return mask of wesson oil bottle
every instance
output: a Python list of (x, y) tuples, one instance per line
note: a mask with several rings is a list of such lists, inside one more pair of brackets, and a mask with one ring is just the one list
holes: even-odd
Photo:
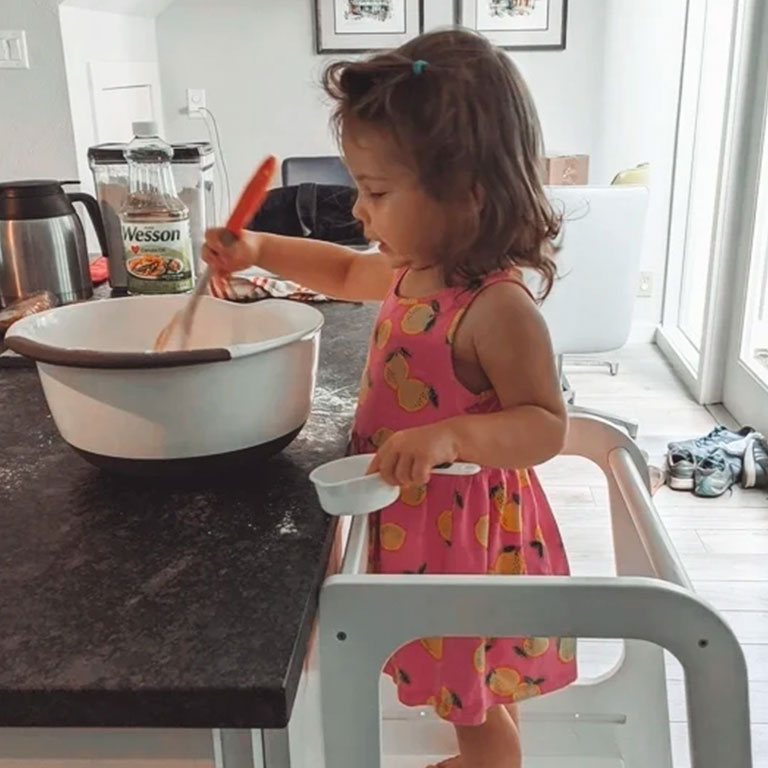
[(135, 294), (157, 294), (190, 292), (194, 284), (194, 264), (188, 208), (177, 196), (170, 163), (173, 155), (172, 147), (160, 138), (155, 122), (138, 122), (133, 124), (135, 138), (126, 146), (125, 155), (129, 170), (129, 191), (120, 213), (121, 226), (126, 265), (128, 292)]

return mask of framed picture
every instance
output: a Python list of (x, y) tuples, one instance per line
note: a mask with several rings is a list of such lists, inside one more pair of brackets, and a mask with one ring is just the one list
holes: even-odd
[(422, 0), (314, 0), (316, 20), (316, 45), (318, 53), (362, 52), (378, 49), (387, 49), (397, 47), (419, 34), (422, 28)]
[(459, 0), (457, 19), (461, 25), (480, 32), (495, 44), (506, 49), (542, 50), (549, 49), (564, 49), (566, 44), (567, 10), (567, 0)]

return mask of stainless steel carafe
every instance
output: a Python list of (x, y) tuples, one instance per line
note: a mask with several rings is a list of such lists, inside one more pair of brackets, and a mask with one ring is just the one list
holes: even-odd
[(85, 236), (82, 224), (73, 206), (74, 201), (84, 204), (96, 230), (103, 253), (106, 253), (106, 240), (101, 216), (97, 202), (92, 196), (84, 193), (65, 193), (60, 182), (51, 180), (30, 180), (0, 183), (0, 306), (6, 306), (14, 301), (45, 290), (50, 291), (62, 303), (68, 303), (92, 297), (93, 293)]

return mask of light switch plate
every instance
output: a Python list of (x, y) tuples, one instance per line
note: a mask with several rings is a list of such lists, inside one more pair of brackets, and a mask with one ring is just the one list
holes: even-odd
[(17, 69), (29, 69), (29, 62), (25, 31), (21, 30), (0, 30), (0, 68)]

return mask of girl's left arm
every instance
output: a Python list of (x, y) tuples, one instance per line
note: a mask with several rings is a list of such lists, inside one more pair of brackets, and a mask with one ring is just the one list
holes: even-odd
[(372, 470), (380, 470), (384, 479), (395, 485), (409, 485), (427, 482), (431, 466), (442, 463), (460, 460), (497, 468), (526, 468), (540, 464), (559, 454), (563, 446), (567, 429), (567, 409), (563, 398), (548, 330), (536, 305), (521, 287), (512, 283), (500, 283), (489, 288), (476, 299), (464, 322), (472, 339), (478, 362), (498, 396), (503, 409), (497, 413), (456, 416), (434, 424), (397, 433), (386, 442), (372, 464)]

